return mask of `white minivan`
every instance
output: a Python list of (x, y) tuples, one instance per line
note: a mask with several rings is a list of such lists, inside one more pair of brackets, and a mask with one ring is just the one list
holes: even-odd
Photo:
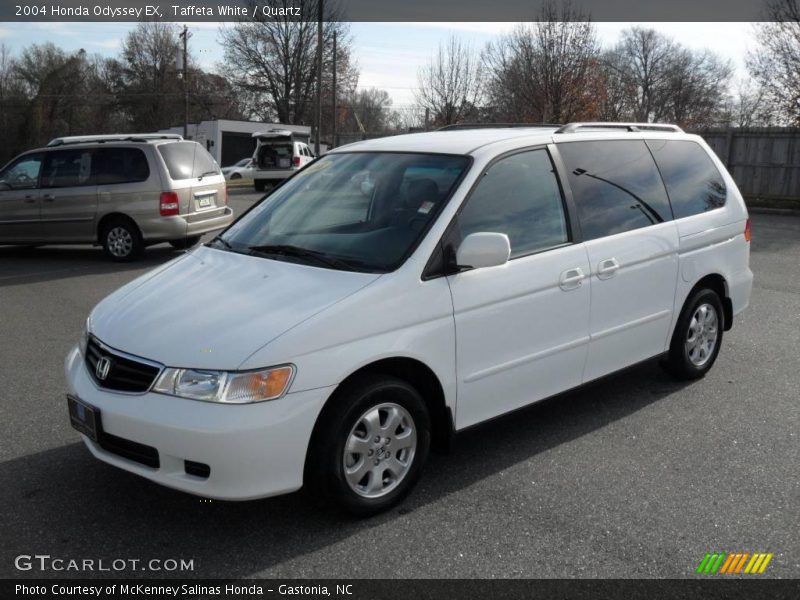
[(66, 359), (70, 420), (96, 458), (167, 486), (210, 498), (240, 500), (278, 495), (311, 485), (356, 514), (373, 514), (398, 502), (417, 482), (430, 448), (446, 448), (456, 432), (651, 358), (659, 358), (676, 378), (700, 378), (711, 368), (734, 317), (748, 305), (751, 289), (748, 212), (733, 179), (702, 139), (667, 124), (572, 124), (559, 128), (464, 129), (388, 137), (340, 147), (315, 161), (257, 204), (212, 241), (127, 284), (99, 303), (89, 316), (83, 338)]

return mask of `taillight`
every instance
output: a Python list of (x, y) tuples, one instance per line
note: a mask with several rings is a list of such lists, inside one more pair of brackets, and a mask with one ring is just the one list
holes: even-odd
[(293, 159), (293, 165), (299, 168), (301, 160), (299, 156), (294, 156)]
[(749, 217), (746, 222), (744, 233), (744, 237), (747, 242), (750, 242), (751, 238), (751, 220)]
[(178, 194), (174, 192), (162, 192), (160, 196), (160, 216), (169, 216), (178, 215), (180, 210)]

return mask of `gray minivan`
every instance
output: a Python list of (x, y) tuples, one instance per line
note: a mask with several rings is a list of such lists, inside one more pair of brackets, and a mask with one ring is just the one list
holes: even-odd
[(47, 147), (25, 152), (0, 169), (0, 244), (28, 245), (93, 243), (103, 246), (108, 256), (117, 262), (136, 259), (147, 245), (166, 242), (177, 248), (187, 248), (197, 243), (202, 234), (224, 228), (233, 221), (233, 212), (228, 206), (226, 185), (218, 164), (202, 145), (175, 135), (136, 135), (67, 137), (54, 139)]

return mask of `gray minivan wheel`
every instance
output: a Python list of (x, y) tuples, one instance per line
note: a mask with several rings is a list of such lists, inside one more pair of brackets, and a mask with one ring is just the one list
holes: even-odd
[(124, 218), (115, 218), (104, 224), (101, 232), (100, 241), (107, 256), (116, 262), (127, 262), (140, 257), (144, 249), (144, 245), (141, 234), (137, 226), (131, 220)]

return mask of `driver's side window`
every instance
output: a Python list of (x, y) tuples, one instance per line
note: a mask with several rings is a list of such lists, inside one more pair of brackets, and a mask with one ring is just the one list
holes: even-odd
[(467, 202), (458, 218), (461, 240), (471, 233), (484, 232), (504, 233), (509, 237), (511, 248), (511, 259), (561, 245), (569, 241), (563, 202), (554, 166), (546, 150), (537, 149), (516, 154), (500, 159), (489, 168)]
[(0, 175), (0, 192), (3, 189), (10, 189), (14, 190), (23, 189), (30, 189), (38, 187), (38, 181), (41, 168), (42, 158), (42, 154), (30, 154), (22, 157), (5, 169)]

